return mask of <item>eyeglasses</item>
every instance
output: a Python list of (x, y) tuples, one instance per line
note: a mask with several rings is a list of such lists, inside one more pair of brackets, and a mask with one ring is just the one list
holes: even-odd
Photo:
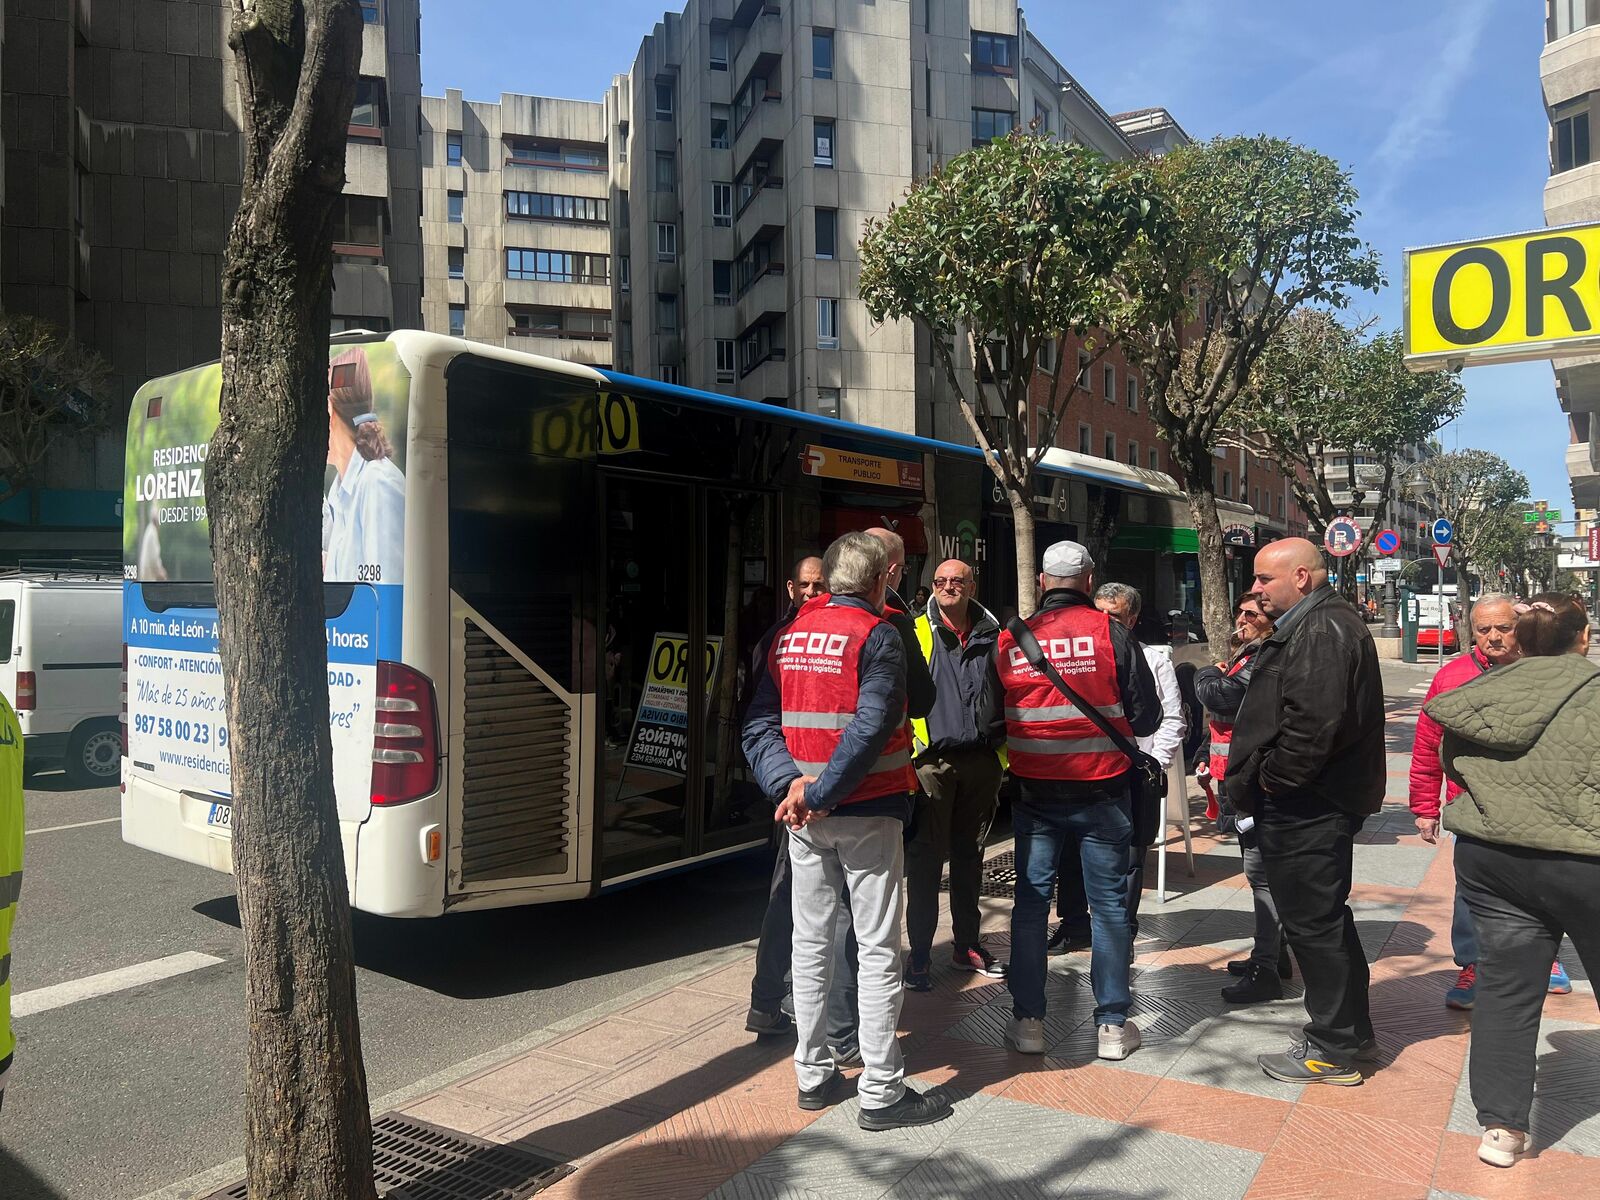
[(934, 588), (957, 588), (962, 587), (971, 582), (970, 579), (962, 577), (935, 577), (932, 582)]
[(1253, 621), (1263, 621), (1267, 619), (1263, 614), (1248, 610), (1240, 610), (1237, 614), (1237, 619), (1247, 619)]

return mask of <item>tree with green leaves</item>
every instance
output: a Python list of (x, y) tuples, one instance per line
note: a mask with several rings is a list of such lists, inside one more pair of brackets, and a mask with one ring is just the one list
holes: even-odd
[(344, 182), (347, 131), (359, 80), (363, 19), (358, 0), (233, 0), (229, 44), (235, 58), (245, 159), (240, 202), (229, 232), (223, 268), (220, 419), (204, 465), (231, 756), (233, 859), (245, 953), (246, 1066), (244, 1080), (247, 1188), (250, 1200), (373, 1200), (374, 1192), (370, 1118), (356, 1002), (349, 892), (332, 772), (320, 531), (323, 480), (329, 442), (328, 357), (335, 220)]
[(1268, 344), (1235, 411), (1236, 430), (1225, 439), (1277, 464), (1287, 477), (1315, 537), (1322, 537), (1329, 523), (1349, 507), (1334, 501), (1334, 492), (1358, 490), (1357, 456), (1372, 460), (1381, 483), (1360, 489), (1374, 497), (1373, 529), (1383, 527), (1397, 471), (1403, 464), (1404, 454), (1461, 413), (1465, 398), (1458, 371), (1415, 373), (1405, 367), (1402, 335), (1390, 332), (1364, 339), (1364, 329), (1347, 325), (1326, 308), (1306, 308), (1294, 313)]
[[(934, 353), (982, 452), (1009, 499), (1015, 529), (1019, 612), (1028, 616), (1035, 606), (1034, 477), (1074, 392), (1080, 390), (1080, 375), (1061, 363), (1052, 376), (1041, 425), (1033, 427), (1030, 388), (1042, 349), (1070, 334), (1084, 340), (1093, 365), (1114, 345), (1136, 304), (1123, 283), (1124, 265), (1135, 248), (1162, 237), (1167, 213), (1143, 164), (1112, 163), (1084, 146), (1017, 132), (959, 156), (915, 185), (884, 219), (870, 221), (861, 245), (860, 296), (873, 320), (911, 319), (930, 332)], [(979, 370), (968, 370), (958, 361), (956, 339), (964, 339)]]
[(1224, 431), (1232, 428), (1258, 362), (1293, 313), (1304, 306), (1344, 309), (1356, 291), (1374, 292), (1384, 283), (1378, 256), (1355, 233), (1357, 193), (1347, 173), (1331, 158), (1286, 140), (1263, 136), (1221, 138), (1180, 147), (1148, 165), (1169, 215), (1155, 236), (1137, 240), (1121, 266), (1124, 291), (1134, 309), (1122, 335), (1123, 351), (1145, 373), (1150, 412), (1183, 479), (1200, 545), (1200, 577), (1206, 632), (1213, 645), (1225, 645), (1231, 625), (1223, 541), (1212, 475), (1214, 455)]
[(111, 416), (109, 369), (99, 356), (68, 337), (47, 321), (21, 314), (0, 314), (0, 503), (36, 483), (52, 449), (62, 437), (94, 435), (108, 428)]
[[(1438, 516), (1449, 520), (1454, 527), (1451, 564), (1461, 577), (1497, 567), (1508, 559), (1521, 560), (1515, 546), (1520, 515), (1529, 486), (1526, 476), (1494, 453), (1476, 448), (1431, 455), (1413, 466), (1408, 473), (1424, 494), (1426, 504)], [(1522, 547), (1526, 546), (1527, 531), (1521, 534)]]

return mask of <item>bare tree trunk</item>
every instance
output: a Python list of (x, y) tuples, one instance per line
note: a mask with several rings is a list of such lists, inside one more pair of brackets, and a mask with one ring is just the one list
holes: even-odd
[(1035, 612), (1038, 602), (1038, 589), (1035, 544), (1035, 524), (1030, 499), (1007, 489), (1013, 513), (1018, 597), (1018, 613), (1024, 620)]
[(1204, 624), (1208, 641), (1213, 650), (1226, 649), (1232, 625), (1226, 570), (1226, 554), (1214, 491), (1205, 480), (1203, 472), (1192, 472), (1187, 495), (1199, 542), (1199, 569)]
[(238, 61), (246, 156), (241, 203), (229, 234), (222, 284), (222, 413), (205, 466), (232, 760), (234, 860), (246, 954), (246, 1160), (250, 1200), (370, 1200), (373, 1196), (370, 1120), (356, 1005), (348, 893), (332, 777), (320, 547), (320, 503), (328, 436), (327, 375), (333, 211), (342, 189), (346, 132), (357, 80), (362, 24), (357, 0), (235, 0), (230, 44)]

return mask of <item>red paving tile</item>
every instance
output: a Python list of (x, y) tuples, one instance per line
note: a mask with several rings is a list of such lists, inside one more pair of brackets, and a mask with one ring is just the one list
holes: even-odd
[(792, 1072), (788, 1087), (782, 1094), (772, 1093), (773, 1103), (757, 1102), (744, 1095), (722, 1095), (685, 1109), (641, 1134), (641, 1143), (675, 1154), (696, 1158), (726, 1169), (730, 1176), (824, 1115), (819, 1112), (804, 1112), (797, 1106)]
[(1296, 1154), (1272, 1154), (1265, 1159), (1246, 1194), (1245, 1200), (1385, 1200), (1427, 1200), (1430, 1189), (1428, 1183), (1386, 1179), (1326, 1167), (1327, 1153), (1309, 1161)]
[(1492, 1167), (1481, 1163), (1476, 1156), (1478, 1135), (1447, 1133), (1439, 1149), (1433, 1185), (1440, 1190), (1491, 1200), (1585, 1200), (1600, 1195), (1600, 1160), (1552, 1150), (1541, 1151), (1508, 1169)]
[(487, 1134), (497, 1141), (521, 1143), (572, 1160), (586, 1156), (621, 1139), (633, 1136), (662, 1119), (660, 1114), (638, 1110), (621, 1104), (575, 1097), (527, 1119), (509, 1121)]
[(1127, 1121), (1158, 1083), (1157, 1078), (1136, 1072), (1103, 1067), (1096, 1063), (1074, 1066), (1044, 1058), (1041, 1069), (1017, 1078), (1003, 1092), (1004, 1098), (1118, 1122)]
[[(1179, 1080), (1162, 1079), (1146, 1094), (1129, 1116), (1119, 1118), (1133, 1125), (1264, 1153), (1273, 1148), (1293, 1105), (1282, 1100), (1245, 1094)], [(1007, 1091), (1007, 1098), (1014, 1097), (1014, 1091)]]
[[(1390, 1109), (1387, 1118), (1351, 1109), (1338, 1111), (1302, 1103), (1294, 1105), (1272, 1150), (1273, 1155), (1287, 1155), (1299, 1161), (1303, 1170), (1329, 1161), (1331, 1151), (1337, 1147), (1336, 1161), (1350, 1173), (1427, 1187), (1444, 1127), (1428, 1128), (1392, 1118), (1407, 1110)], [(1308, 1090), (1361, 1092), (1365, 1087), (1346, 1089), (1328, 1088)]]
[(588, 1162), (572, 1175), (539, 1193), (541, 1199), (556, 1200), (699, 1200), (720, 1186), (736, 1172), (714, 1163), (634, 1140), (605, 1157)]

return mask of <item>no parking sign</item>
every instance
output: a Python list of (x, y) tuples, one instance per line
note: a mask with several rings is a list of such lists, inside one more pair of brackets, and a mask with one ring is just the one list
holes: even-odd
[(1325, 533), (1324, 542), (1326, 548), (1331, 555), (1341, 558), (1353, 554), (1361, 545), (1363, 538), (1360, 528), (1355, 521), (1347, 517), (1340, 517), (1330, 522)]

